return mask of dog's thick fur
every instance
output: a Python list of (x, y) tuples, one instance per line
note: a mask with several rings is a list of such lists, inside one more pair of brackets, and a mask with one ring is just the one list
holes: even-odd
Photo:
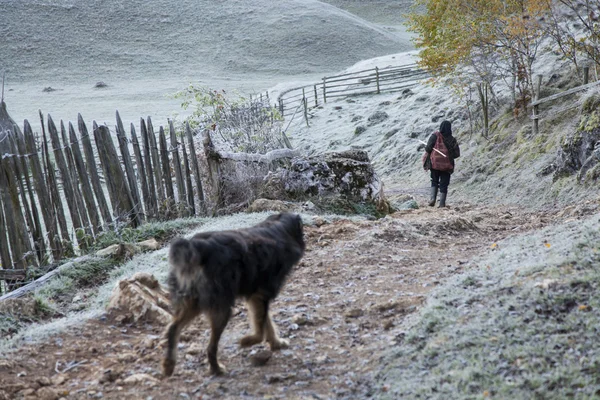
[(176, 363), (178, 339), (182, 329), (202, 312), (208, 317), (211, 327), (211, 333), (207, 354), (211, 374), (222, 374), (224, 370), (217, 360), (218, 343), (231, 315), (231, 310), (236, 298), (243, 297), (247, 303), (254, 333), (243, 337), (240, 342), (241, 347), (251, 346), (266, 340), (273, 351), (288, 346), (286, 341), (278, 337), (276, 329), (269, 315), (269, 304), (277, 296), (292, 268), (302, 257), (305, 249), (302, 220), (298, 214), (283, 213), (270, 216), (263, 222), (253, 227), (236, 230), (200, 233), (188, 240), (180, 238), (172, 242), (169, 255), (171, 269), (168, 281), (173, 309), (173, 320), (167, 330), (167, 351), (162, 363), (164, 376), (171, 376)]

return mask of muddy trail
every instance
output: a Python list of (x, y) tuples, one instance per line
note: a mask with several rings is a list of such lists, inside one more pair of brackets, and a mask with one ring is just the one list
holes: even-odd
[(306, 226), (307, 253), (272, 307), (273, 318), (282, 336), (290, 341), (290, 348), (271, 353), (263, 345), (241, 350), (237, 341), (250, 330), (244, 304), (238, 304), (220, 343), (219, 356), (228, 371), (223, 377), (208, 376), (205, 352), (209, 331), (208, 323), (200, 317), (184, 331), (179, 348), (179, 356), (174, 375), (166, 380), (161, 377), (160, 362), (163, 352), (163, 326), (118, 323), (118, 316), (106, 315), (48, 338), (42, 343), (25, 345), (0, 360), (0, 399), (68, 399), (99, 398), (122, 399), (301, 398), (365, 398), (382, 390), (371, 383), (380, 366), (380, 360), (404, 334), (431, 289), (453, 275), (478, 266), (470, 261), (474, 256), (493, 251), (495, 242), (509, 236), (538, 229), (561, 218), (550, 213), (538, 214), (507, 207), (488, 208), (465, 205), (448, 209), (428, 208), (398, 212), (379, 220), (338, 220), (331, 222), (318, 218), (313, 226)]

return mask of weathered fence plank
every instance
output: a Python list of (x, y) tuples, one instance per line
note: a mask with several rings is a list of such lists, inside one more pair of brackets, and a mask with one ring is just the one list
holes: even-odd
[[(36, 227), (34, 223), (31, 209), (27, 198), (27, 194), (22, 179), (25, 173), (22, 169), (22, 162), (24, 158), (20, 156), (13, 136), (8, 136), (9, 145), (13, 156), (7, 160), (13, 164), (12, 168), (16, 175), (12, 177), (17, 183), (14, 188), (10, 188), (12, 198), (12, 190), (20, 192), (21, 200), (21, 208), (19, 211), (24, 215), (27, 226), (24, 225), (20, 227), (21, 238), (27, 253), (19, 255), (24, 259), (26, 266), (38, 266), (37, 252), (34, 252), (34, 246), (30, 238), (30, 235), (36, 238)], [(20, 136), (20, 131), (16, 126), (15, 131)], [(40, 234), (37, 239), (41, 240)], [(9, 183), (12, 181), (9, 177)], [(15, 207), (18, 205), (14, 203)]]
[(193, 215), (195, 215), (196, 211), (195, 212), (194, 195), (190, 167), (184, 139), (181, 143), (184, 165), (185, 182), (186, 180), (187, 198), (188, 212), (186, 216)]
[[(212, 214), (216, 212), (221, 203), (221, 199), (220, 168), (220, 155), (216, 150), (208, 131), (203, 131), (203, 143), (204, 151), (208, 167), (208, 176), (211, 186), (210, 194), (211, 192), (211, 206), (213, 207)], [(208, 206), (207, 211), (208, 213)]]
[(117, 110), (116, 115), (117, 125), (116, 132), (123, 163), (125, 167), (126, 175), (133, 203), (134, 213), (137, 215), (141, 222), (143, 219), (143, 210), (134, 169), (133, 166), (131, 156), (129, 150), (126, 136), (122, 121)]
[(159, 139), (161, 162), (163, 171), (162, 172), (166, 194), (167, 199), (169, 199), (172, 203), (175, 200), (173, 184), (170, 169), (170, 165), (167, 146), (166, 139), (163, 127), (160, 125), (159, 132)]
[(149, 142), (155, 176), (156, 190), (158, 197), (159, 207), (158, 211), (166, 206), (165, 199), (165, 190), (163, 182), (163, 171), (161, 165), (157, 143), (157, 142), (150, 116), (147, 119), (147, 125)]
[(60, 171), (63, 190), (71, 217), (72, 224), (76, 231), (82, 230), (83, 226), (82, 221), (76, 201), (73, 184), (70, 178), (70, 175), (64, 155), (62, 151), (57, 129), (50, 115), (48, 115), (47, 118), (48, 124), (48, 128), (55, 158)]
[(41, 127), (42, 126), (43, 141), (42, 145), (45, 162), (45, 171), (47, 179), (47, 185), (50, 190), (50, 193), (52, 201), (52, 206), (55, 211), (63, 243), (63, 255), (68, 253), (72, 250), (71, 241), (66, 222), (66, 217), (58, 189), (58, 184), (56, 176), (55, 168), (50, 159), (49, 152), (49, 147), (45, 129), (43, 115), (40, 110)]
[(15, 180), (17, 173), (14, 168), (13, 157), (2, 157), (0, 160), (0, 191), (4, 208), (5, 222), (7, 223), (8, 239), (9, 239), (12, 263), (8, 268), (19, 269), (25, 269), (27, 265), (25, 261), (26, 255), (30, 249), (27, 245), (27, 236), (25, 231), (26, 227), (24, 218), (21, 211), (17, 187)]
[[(12, 268), (12, 260), (10, 255), (9, 246), (8, 229), (0, 229), (0, 262), (1, 266), (5, 269)], [(2, 194), (0, 192), (0, 226), (4, 227), (8, 227), (7, 222), (4, 216), (4, 203)]]
[(0, 269), (0, 280), (11, 281), (20, 280), (24, 280), (26, 277), (26, 270), (22, 269)]
[(41, 209), (42, 216), (48, 237), (52, 256), (55, 261), (61, 258), (63, 253), (62, 244), (59, 235), (57, 222), (56, 210), (51, 206), (52, 202), (50, 194), (44, 178), (43, 171), (37, 150), (34, 136), (29, 122), (25, 119), (24, 126), (24, 139), (26, 152), (30, 154), (29, 158), (32, 176), (35, 189)]
[(0, 297), (0, 302), (9, 299), (19, 298), (44, 285), (48, 281), (60, 275), (60, 273), (68, 269), (74, 268), (77, 264), (91, 259), (96, 258), (95, 256), (85, 255), (68, 262), (49, 272), (34, 281), (27, 284)]
[(158, 201), (156, 196), (155, 179), (155, 175), (153, 171), (152, 162), (150, 143), (148, 136), (148, 133), (144, 119), (140, 117), (140, 127), (142, 139), (144, 147), (144, 156), (146, 176), (144, 177), (147, 179), (149, 196), (150, 206), (151, 212), (149, 212), (152, 217), (158, 217)]
[(206, 210), (205, 203), (204, 193), (198, 160), (192, 133), (189, 123), (186, 122), (186, 133), (190, 150), (190, 154), (192, 167), (196, 185), (198, 194), (199, 201), (198, 210), (201, 215), (205, 215)]
[(29, 196), (30, 207), (33, 220), (34, 228), (32, 233), (35, 249), (38, 257), (38, 261), (42, 263), (46, 254), (46, 245), (43, 234), (43, 230), (35, 197), (33, 188), (31, 182), (27, 160), (29, 160), (29, 164), (31, 164), (31, 157), (37, 156), (37, 153), (29, 153), (26, 148), (24, 136), (19, 134), (16, 138), (18, 151), (21, 156), (21, 161), (24, 180), (25, 180), (26, 190)]
[(14, 139), (12, 135), (7, 136), (8, 143), (12, 156), (13, 169), (16, 174), (14, 178), (15, 178), (17, 185), (15, 188), (19, 193), (21, 200), (21, 209), (27, 225), (22, 227), (24, 231), (24, 243), (28, 244), (28, 251), (33, 250), (28, 232), (34, 237), (34, 242), (39, 239), (39, 235), (36, 234), (36, 227), (34, 222), (32, 209), (27, 198), (27, 192), (23, 183), (24, 176), (27, 166), (23, 167), (23, 163), (25, 160), (24, 153), (20, 153), (17, 147), (15, 138), (20, 136), (20, 131), (16, 125), (13, 131), (16, 134)]
[(175, 175), (178, 194), (177, 199), (179, 206), (186, 210), (188, 210), (185, 185), (181, 168), (181, 162), (178, 149), (178, 144), (175, 129), (171, 119), (169, 122), (170, 137), (172, 157), (173, 164), (173, 168)]
[(90, 239), (93, 235), (90, 225), (91, 225), (85, 205), (82, 193), (78, 184), (76, 168), (74, 159), (67, 135), (66, 129), (63, 121), (61, 119), (60, 124), (61, 129), (62, 145), (64, 150), (64, 154), (68, 164), (68, 174), (73, 186), (73, 191), (75, 202), (79, 212), (83, 229), (85, 231), (86, 237), (81, 236), (77, 240), (85, 242), (82, 248), (87, 248), (91, 243)]
[(80, 135), (80, 139), (83, 146), (86, 163), (86, 168), (91, 181), (91, 183), (102, 217), (107, 225), (108, 224), (112, 223), (112, 218), (108, 204), (100, 181), (93, 149), (87, 127), (80, 113), (78, 115), (78, 127)]
[(530, 106), (534, 106), (566, 96), (572, 94), (576, 93), (580, 91), (588, 89), (598, 85), (600, 85), (600, 81), (596, 81), (588, 84), (579, 86), (565, 91), (557, 94), (542, 98), (531, 103)]
[(132, 197), (124, 174), (120, 166), (120, 162), (113, 142), (108, 127), (94, 125), (94, 132), (95, 141), (103, 171), (105, 176), (116, 222), (127, 218), (135, 228), (140, 222), (136, 213)]
[(97, 234), (101, 229), (101, 222), (94, 197), (89, 175), (88, 175), (76, 134), (72, 123), (69, 121), (69, 131), (70, 145), (69, 147), (74, 160), (75, 168), (80, 183), (83, 196), (89, 217), (93, 234)]
[(137, 168), (137, 174), (142, 193), (146, 214), (148, 216), (153, 216), (152, 205), (150, 199), (148, 185), (146, 175), (144, 163), (141, 152), (134, 125), (131, 123), (130, 127), (131, 141), (134, 152)]

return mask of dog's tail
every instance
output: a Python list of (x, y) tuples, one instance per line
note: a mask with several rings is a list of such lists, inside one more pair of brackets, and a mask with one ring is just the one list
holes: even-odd
[(200, 252), (191, 241), (183, 238), (176, 238), (171, 244), (169, 255), (169, 261), (171, 265), (171, 273), (175, 281), (177, 288), (186, 292), (198, 279), (203, 274), (201, 262), (202, 258)]

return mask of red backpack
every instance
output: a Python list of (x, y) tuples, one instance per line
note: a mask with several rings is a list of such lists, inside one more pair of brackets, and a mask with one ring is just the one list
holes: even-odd
[[(450, 157), (449, 152), (443, 140), (442, 134), (439, 132), (435, 132), (437, 138), (436, 142), (432, 151), (430, 155), (431, 159), (431, 168), (436, 170), (443, 171), (452, 171), (454, 168)], [(445, 155), (445, 158), (443, 155), (436, 151), (436, 149)]]

